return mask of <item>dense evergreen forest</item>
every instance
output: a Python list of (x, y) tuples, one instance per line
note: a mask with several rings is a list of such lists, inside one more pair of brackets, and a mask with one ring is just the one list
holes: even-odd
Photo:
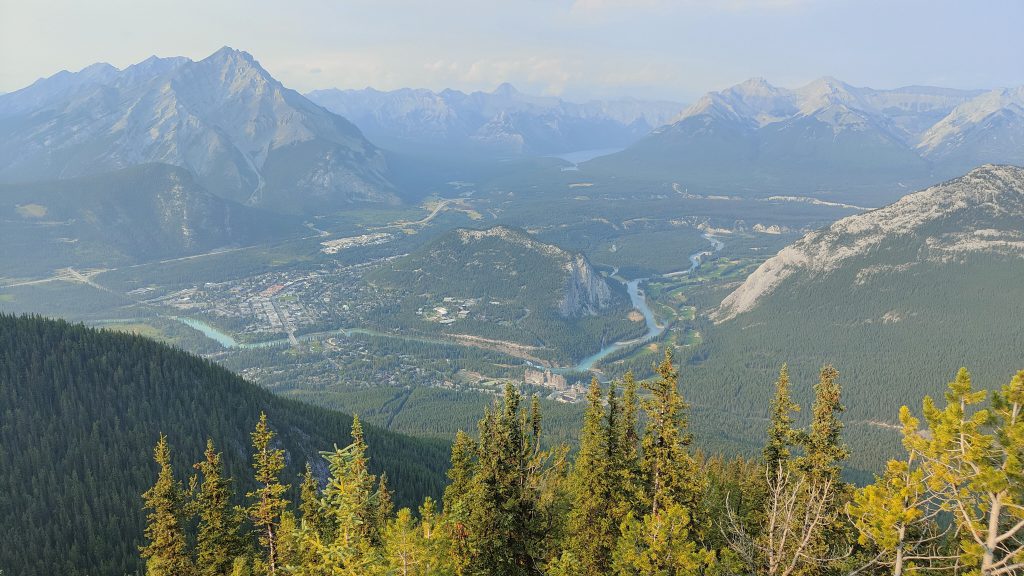
[[(256, 487), (248, 460), (249, 433), (263, 411), (275, 425), (274, 448), (284, 450), (283, 480), (297, 487), (283, 494), (287, 499), (298, 500), (297, 480), (309, 461), (320, 478), (328, 475), (327, 464), (318, 455), (318, 450), (350, 444), (351, 417), (275, 396), (215, 364), (144, 338), (38, 318), (0, 315), (0, 519), (0, 570), (6, 576), (115, 575), (142, 573), (143, 565), (137, 555), (145, 519), (139, 495), (152, 483), (153, 468), (148, 455), (162, 433), (175, 448), (175, 462), (182, 474), (203, 457), (207, 438), (223, 453), (223, 471), (237, 478), (235, 502), (241, 503), (246, 492)], [(447, 461), (447, 443), (413, 439), (367, 426), (371, 471), (387, 475), (399, 503), (409, 505), (441, 494)]]
[(1024, 572), (1024, 370), (994, 394), (973, 389), (969, 373), (963, 368), (940, 401), (924, 398), (922, 420), (906, 407), (900, 410), (905, 456), (889, 462), (875, 482), (859, 488), (842, 480), (848, 450), (842, 435), (842, 388), (839, 372), (827, 364), (820, 371), (807, 427), (795, 427), (796, 404), (785, 364), (776, 380), (762, 454), (756, 459), (710, 457), (691, 449), (687, 402), (680, 393), (671, 354), (667, 351), (652, 379), (639, 383), (629, 374), (606, 389), (592, 381), (578, 449), (571, 460), (569, 446), (545, 446), (541, 405), (509, 383), (502, 398), (485, 410), (474, 436), (461, 432), (455, 438), (443, 501), (426, 498), (416, 510), (396, 507), (386, 479), (370, 472), (369, 446), (357, 419), (353, 423), (351, 444), (322, 453), (331, 475), (322, 483), (309, 471), (302, 479), (298, 501), (287, 501), (291, 487), (280, 478), (285, 453), (275, 447), (274, 425), (262, 417), (251, 434), (252, 475), (258, 486), (246, 494), (245, 506), (233, 506), (232, 482), (226, 479), (216, 446), (210, 443), (196, 477), (186, 483), (172, 464), (172, 448), (162, 435), (153, 452), (159, 472), (143, 496), (147, 514), (146, 543), (141, 549), (148, 576), (265, 575), (642, 576), (925, 574), (933, 572), (985, 576), (1009, 575)]

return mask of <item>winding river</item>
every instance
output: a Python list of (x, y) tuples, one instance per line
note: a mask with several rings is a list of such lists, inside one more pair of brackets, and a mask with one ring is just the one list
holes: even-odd
[[(661, 335), (665, 329), (665, 325), (659, 325), (653, 312), (648, 305), (644, 291), (639, 285), (648, 278), (638, 278), (626, 281), (626, 287), (632, 306), (643, 314), (647, 332), (639, 338), (611, 343), (592, 355), (584, 359), (575, 366), (558, 369), (559, 372), (579, 371), (583, 372), (591, 370), (593, 366), (616, 351), (651, 340)], [(240, 343), (230, 335), (203, 321), (184, 317), (171, 317), (175, 320), (197, 330), (226, 349), (238, 348), (243, 349), (263, 348), (287, 345), (291, 342), (287, 339), (282, 339), (253, 343)], [(323, 333), (309, 334), (299, 337), (300, 341), (331, 334), (350, 336), (354, 333), (374, 335), (411, 340), (442, 343), (452, 343), (445, 340), (387, 334), (364, 329), (344, 329)], [(704, 258), (718, 252), (724, 247), (724, 243), (709, 234), (702, 236), (711, 243), (711, 249), (698, 251), (689, 256), (690, 265), (689, 269), (665, 275), (670, 276), (690, 274), (699, 268)]]
[[(575, 371), (589, 371), (596, 364), (611, 354), (623, 348), (646, 342), (660, 336), (665, 329), (665, 325), (659, 325), (653, 313), (648, 304), (644, 293), (639, 285), (648, 278), (640, 278), (627, 281), (626, 285), (632, 306), (641, 312), (645, 321), (647, 331), (642, 337), (630, 340), (615, 342), (606, 346), (594, 354), (586, 358), (571, 369)], [(690, 266), (687, 270), (665, 275), (670, 276), (691, 274), (698, 269), (705, 257), (710, 256), (724, 248), (724, 243), (707, 233), (702, 236), (712, 244), (712, 249), (698, 251), (689, 256)]]

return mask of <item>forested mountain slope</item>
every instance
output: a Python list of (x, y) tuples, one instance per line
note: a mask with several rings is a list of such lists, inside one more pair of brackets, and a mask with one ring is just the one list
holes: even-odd
[(535, 348), (538, 355), (543, 355), (543, 347), (566, 351), (571, 357), (581, 357), (595, 351), (600, 344), (642, 334), (643, 322), (626, 319), (631, 307), (623, 285), (598, 273), (585, 256), (538, 240), (525, 231), (505, 226), (497, 226), (482, 230), (458, 229), (444, 234), (425, 246), (369, 275), (367, 281), (393, 294), (398, 320), (415, 329), (509, 341)]
[(717, 324), (706, 328), (707, 339), (683, 377), (691, 382), (694, 401), (722, 421), (747, 423), (736, 429), (757, 428), (769, 393), (766, 384), (782, 362), (789, 362), (795, 380), (808, 381), (824, 362), (833, 362), (843, 375), (848, 424), (857, 465), (881, 444), (862, 442), (868, 435), (895, 438), (896, 406), (913, 403), (924, 394), (938, 395), (960, 365), (970, 364), (980, 386), (993, 388), (1024, 361), (1024, 284), (1024, 169), (1005, 166), (983, 166), (962, 177), (911, 195), (887, 207), (842, 219), (826, 229), (812, 232), (764, 263), (724, 300), (711, 317)]
[(218, 197), (199, 184), (187, 169), (163, 164), (145, 164), (99, 175), (32, 183), (0, 185), (0, 217), (5, 222), (0, 229), (0, 241), (7, 249), (0, 256), (0, 265), (8, 276), (45, 272), (65, 266), (83, 267), (112, 266), (185, 256), (231, 246), (246, 246), (306, 231), (298, 218), (276, 215)]
[[(236, 495), (251, 490), (250, 437), (261, 411), (265, 412), (286, 455), (285, 481), (298, 486), (297, 475), (309, 460), (322, 477), (327, 473), (318, 451), (350, 443), (351, 417), (279, 398), (211, 363), (144, 338), (90, 329), (60, 321), (0, 315), (0, 519), (0, 567), (12, 576), (123, 575), (142, 568), (137, 555), (144, 523), (140, 495), (153, 481), (152, 447), (161, 432), (168, 436), (177, 470), (184, 475), (202, 456), (207, 437), (223, 452), (226, 471), (240, 480)], [(404, 503), (418, 502), (424, 495), (439, 496), (447, 461), (447, 447), (368, 427), (371, 470), (387, 472), (391, 485)], [(296, 500), (297, 491), (286, 496)]]

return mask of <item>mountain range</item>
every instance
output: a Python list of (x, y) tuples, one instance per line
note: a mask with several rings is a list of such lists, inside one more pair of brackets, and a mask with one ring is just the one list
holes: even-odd
[(657, 178), (671, 178), (691, 189), (713, 189), (757, 193), (785, 190), (790, 192), (828, 194), (853, 191), (879, 199), (900, 197), (914, 187), (960, 174), (982, 163), (1024, 164), (1024, 93), (1021, 88), (985, 92), (914, 86), (887, 91), (856, 87), (826, 76), (798, 89), (779, 88), (758, 77), (722, 91), (708, 93), (673, 120), (621, 153), (593, 160), (589, 165), (595, 169), (620, 173), (627, 170)]
[(121, 70), (106, 64), (96, 64), (76, 73), (61, 72), (23, 89), (0, 96), (0, 181), (15, 182), (91, 175), (145, 163), (163, 163), (187, 168), (210, 192), (232, 201), (288, 213), (326, 212), (358, 202), (393, 204), (398, 201), (388, 177), (388, 164), (383, 152), (367, 140), (355, 126), (280, 84), (250, 54), (226, 47), (197, 62), (184, 58), (151, 58)]
[[(576, 151), (627, 148), (584, 164), (593, 175), (677, 183), (685, 190), (759, 194), (795, 193), (850, 198), (880, 204), (983, 163), (1024, 164), (1024, 87), (983, 91), (913, 86), (885, 91), (856, 87), (826, 76), (798, 89), (779, 88), (757, 78), (705, 96), (684, 110), (675, 102), (624, 100), (571, 103), (558, 98), (525, 95), (506, 83), (491, 92), (404, 90), (316, 90), (304, 96), (275, 80), (250, 54), (225, 47), (202, 60), (152, 57), (122, 70), (99, 63), (77, 72), (64, 71), (0, 97), (0, 184), (93, 175), (149, 162), (185, 167), (210, 193), (234, 202), (287, 214), (324, 214), (356, 205), (394, 205), (409, 197), (420, 172), (442, 169), (407, 157), (432, 158), (445, 155), (465, 159), (514, 155), (553, 155)], [(401, 160), (370, 142), (404, 153)]]
[(449, 152), (505, 154), (554, 154), (589, 149), (608, 149), (625, 147), (667, 122), (683, 108), (681, 104), (664, 101), (645, 101), (630, 99), (573, 103), (558, 98), (526, 95), (506, 82), (491, 92), (464, 92), (450, 89), (437, 92), (424, 89), (402, 89), (390, 91), (329, 89), (310, 92), (307, 97), (328, 109), (349, 119), (374, 141), (389, 148), (407, 151), (438, 151), (438, 147)]

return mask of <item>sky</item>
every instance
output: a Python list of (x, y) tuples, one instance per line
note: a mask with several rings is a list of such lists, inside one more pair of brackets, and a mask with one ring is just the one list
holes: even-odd
[(123, 67), (152, 55), (203, 58), (226, 44), (252, 53), (273, 76), (299, 91), (334, 87), (392, 89), (407, 87), (490, 90), (505, 80), (525, 92), (560, 96), (572, 100), (627, 97), (685, 102), (752, 77), (763, 77), (778, 86), (795, 87), (822, 76), (833, 76), (854, 85), (887, 88), (917, 84), (969, 89), (1024, 85), (1024, 0), (170, 0), (0, 0), (0, 92), (10, 92), (63, 69), (76, 70), (100, 61)]

